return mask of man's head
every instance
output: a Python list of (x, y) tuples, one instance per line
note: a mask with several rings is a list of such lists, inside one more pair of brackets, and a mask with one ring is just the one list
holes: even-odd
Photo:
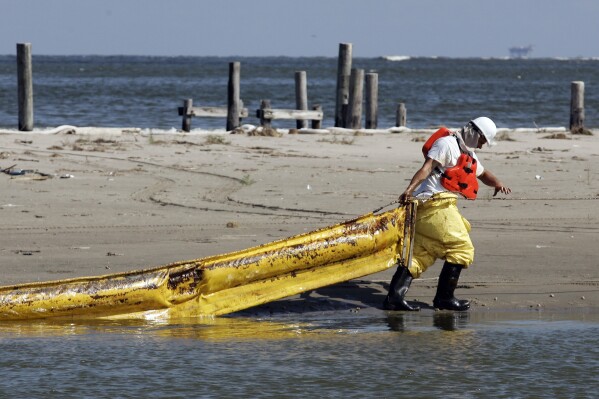
[(470, 121), (471, 128), (479, 135), (478, 140), (476, 148), (481, 148), (485, 143), (491, 146), (495, 145), (496, 143), (494, 139), (497, 131), (496, 125), (490, 118), (486, 117), (479, 117)]

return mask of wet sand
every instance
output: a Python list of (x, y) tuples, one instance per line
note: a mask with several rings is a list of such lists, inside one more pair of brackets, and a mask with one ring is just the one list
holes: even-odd
[[(433, 131), (416, 130), (393, 133), (342, 130), (312, 131), (308, 134), (283, 134), (279, 137), (250, 136), (219, 131), (184, 134), (135, 129), (97, 128), (66, 128), (51, 132), (20, 133), (0, 130), (0, 167), (38, 171), (14, 176), (0, 172), (0, 285), (97, 275), (144, 268), (242, 249), (337, 223), (370, 212), (395, 200), (422, 162), (421, 141)], [(498, 310), (540, 310), (597, 311), (599, 307), (599, 267), (595, 256), (599, 230), (599, 131), (592, 136), (572, 135), (559, 129), (537, 131), (520, 129), (499, 132), (499, 145), (478, 151), (482, 163), (512, 188), (511, 196), (492, 198), (491, 188), (480, 188), (478, 201), (460, 200), (460, 208), (473, 227), (471, 235), (476, 248), (475, 264), (462, 273), (457, 295), (473, 300), (473, 311)], [(378, 311), (394, 270), (390, 270), (266, 305), (255, 311), (304, 311), (338, 309), (353, 311)], [(413, 284), (407, 298), (430, 308), (442, 262), (438, 262)]]

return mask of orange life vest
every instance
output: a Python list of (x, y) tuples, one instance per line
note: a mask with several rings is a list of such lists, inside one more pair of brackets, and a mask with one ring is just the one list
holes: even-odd
[[(468, 199), (472, 200), (476, 199), (478, 188), (478, 181), (476, 176), (477, 162), (470, 154), (462, 152), (455, 166), (447, 168), (441, 175), (440, 181), (443, 187), (450, 191), (459, 193)], [(451, 131), (445, 127), (441, 127), (426, 141), (422, 148), (423, 156), (427, 157), (430, 150), (436, 141), (440, 138), (452, 135)]]

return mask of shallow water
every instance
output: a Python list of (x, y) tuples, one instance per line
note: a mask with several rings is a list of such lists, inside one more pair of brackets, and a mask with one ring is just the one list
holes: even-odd
[(56, 398), (77, 397), (145, 398), (234, 397), (348, 397), (353, 398), (376, 397), (525, 398), (592, 398), (599, 388), (599, 315), (582, 313), (512, 312), (459, 313), (422, 311), (414, 314), (371, 312), (334, 312), (278, 315), (252, 318), (231, 317), (208, 320), (181, 320), (175, 323), (139, 321), (101, 321), (0, 323), (0, 397)]

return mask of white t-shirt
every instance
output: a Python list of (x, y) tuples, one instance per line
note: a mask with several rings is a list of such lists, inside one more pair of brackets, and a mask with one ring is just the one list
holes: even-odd
[[(461, 153), (458, 143), (455, 137), (451, 136), (445, 136), (435, 141), (428, 153), (428, 157), (433, 159), (441, 164), (441, 171), (444, 172), (447, 168), (455, 166)], [(440, 179), (441, 174), (436, 167), (426, 180), (417, 188), (413, 194), (417, 199), (425, 199), (429, 198), (433, 195), (442, 192), (447, 192), (448, 190), (442, 186)], [(475, 153), (472, 153), (477, 162), (477, 167), (476, 174), (478, 178), (484, 171), (484, 167), (479, 161)]]

